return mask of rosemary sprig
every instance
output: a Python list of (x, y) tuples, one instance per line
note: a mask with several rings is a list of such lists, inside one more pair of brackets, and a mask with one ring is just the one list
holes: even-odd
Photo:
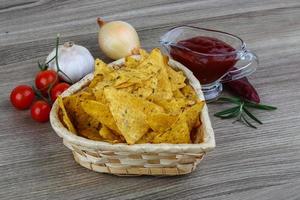
[(233, 123), (237, 121), (241, 122), (248, 126), (252, 128), (258, 128), (249, 120), (251, 119), (255, 122), (259, 124), (263, 124), (263, 122), (261, 121), (251, 113), (249, 109), (251, 108), (254, 109), (267, 110), (269, 111), (278, 109), (276, 107), (262, 104), (255, 103), (247, 100), (242, 99), (235, 97), (220, 97), (217, 102), (228, 103), (235, 104), (236, 106), (224, 110), (216, 113), (213, 115), (222, 119), (227, 119), (234, 118), (236, 119)]

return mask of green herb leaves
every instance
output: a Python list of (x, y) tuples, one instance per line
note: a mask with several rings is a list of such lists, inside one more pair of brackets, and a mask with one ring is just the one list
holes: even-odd
[(270, 110), (275, 110), (278, 108), (271, 106), (262, 104), (258, 104), (253, 102), (241, 99), (234, 97), (222, 97), (218, 99), (218, 102), (229, 103), (235, 104), (237, 105), (233, 107), (216, 113), (213, 115), (222, 119), (228, 119), (233, 118), (237, 119), (233, 122), (239, 121), (252, 128), (257, 128), (257, 127), (253, 125), (250, 119), (255, 122), (259, 124), (263, 124), (261, 121), (250, 112), (249, 108), (256, 109), (272, 111)]

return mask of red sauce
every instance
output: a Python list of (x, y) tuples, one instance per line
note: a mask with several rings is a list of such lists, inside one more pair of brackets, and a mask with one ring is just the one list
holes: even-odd
[[(234, 66), (237, 61), (235, 52), (234, 54), (235, 49), (232, 46), (216, 38), (203, 36), (198, 36), (192, 38), (180, 41), (175, 45), (171, 46), (171, 50), (170, 53), (173, 59), (177, 60), (190, 69), (199, 80), (201, 84), (207, 84), (212, 83), (222, 77), (226, 73)], [(188, 49), (181, 48), (180, 46), (187, 48)], [(227, 54), (231, 52), (233, 54)]]

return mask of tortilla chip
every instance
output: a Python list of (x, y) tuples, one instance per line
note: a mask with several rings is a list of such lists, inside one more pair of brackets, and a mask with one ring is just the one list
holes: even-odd
[(159, 49), (153, 49), (149, 55), (148, 57), (143, 60), (142, 59), (140, 63), (137, 67), (142, 73), (146, 73), (152, 75), (156, 75), (160, 70), (161, 69), (164, 62), (163, 57)]
[(125, 64), (124, 62), (125, 67), (130, 68), (135, 68), (139, 65), (140, 61), (131, 56), (125, 58)]
[(159, 134), (153, 131), (149, 131), (151, 132), (148, 132), (145, 134), (144, 135), (141, 139), (136, 142), (136, 144), (152, 143), (155, 136)]
[(185, 97), (181, 91), (179, 90), (181, 89), (175, 89), (177, 90), (173, 90), (173, 94), (174, 98), (185, 98)]
[(148, 80), (144, 81), (141, 85), (137, 85), (138, 89), (135, 91), (133, 91), (133, 94), (138, 97), (145, 98), (145, 99), (150, 97), (154, 92), (158, 86), (158, 79), (155, 77), (153, 77)]
[(120, 135), (115, 134), (113, 131), (104, 125), (103, 125), (99, 132), (99, 134), (104, 140), (109, 142), (112, 143), (120, 143), (124, 142), (124, 138), (121, 138)]
[(199, 118), (197, 118), (197, 120), (193, 127), (192, 128), (190, 132), (190, 136), (192, 143), (200, 143), (204, 141), (204, 134), (203, 130), (200, 129), (201, 124), (202, 124)]
[(115, 88), (120, 89), (129, 87), (135, 84), (135, 83), (130, 81), (130, 80), (129, 78), (126, 82), (118, 83), (116, 82), (114, 85)]
[(139, 50), (139, 54), (140, 54), (142, 58), (147, 59), (149, 57), (149, 53), (145, 50), (140, 48)]
[(121, 91), (132, 94), (135, 93), (138, 88), (135, 84), (133, 85), (132, 85), (128, 87), (120, 88), (116, 88), (120, 91)]
[(90, 83), (88, 87), (90, 88), (94, 88), (97, 84), (103, 80), (103, 75), (101, 74), (97, 74), (95, 75), (94, 76), (94, 77)]
[(97, 129), (93, 128), (86, 128), (88, 129), (84, 129), (79, 132), (79, 134), (89, 139), (99, 141), (103, 140), (103, 139), (99, 134)]
[(198, 101), (196, 104), (191, 107), (185, 109), (185, 111), (183, 112), (186, 117), (186, 118), (190, 132), (192, 129), (199, 120), (200, 115), (200, 111), (201, 112), (204, 105), (204, 101)]
[[(146, 97), (154, 93), (154, 90), (157, 90), (157, 86), (149, 88), (150, 85), (146, 83), (148, 82), (149, 83), (157, 81), (157, 77), (161, 70), (163, 61), (163, 58), (159, 50), (155, 50), (151, 52), (151, 53), (147, 58), (142, 56), (143, 59), (140, 60), (138, 65), (137, 66), (128, 68), (129, 67), (123, 67), (116, 71), (117, 74), (116, 79), (113, 86), (116, 88), (123, 88), (128, 87), (133, 85), (137, 85), (135, 87), (139, 88), (141, 92), (138, 92), (137, 96), (141, 95)], [(127, 64), (126, 62), (125, 66), (132, 64), (128, 62), (135, 62), (137, 61), (130, 60), (134, 58), (126, 58), (127, 60)], [(156, 59), (161, 59), (161, 63), (158, 63)], [(162, 87), (164, 87), (163, 84)]]
[(185, 86), (181, 89), (182, 94), (187, 98), (187, 99), (195, 101), (199, 98), (198, 97), (195, 91), (192, 86), (188, 85), (187, 85)]
[(165, 112), (170, 114), (175, 115), (182, 113), (183, 109), (184, 110), (186, 103), (185, 99), (177, 99), (173, 98), (170, 100), (162, 99), (154, 100), (153, 102), (160, 106), (164, 108)]
[(109, 87), (104, 89), (104, 94), (106, 98), (110, 103), (113, 102), (124, 102), (128, 104), (129, 106), (134, 107), (139, 110), (145, 113), (145, 114), (159, 112), (164, 112), (164, 110), (162, 107), (151, 102), (135, 96), (127, 92), (119, 90), (117, 90), (111, 87)]
[(178, 118), (178, 116), (174, 115), (172, 115), (164, 113), (153, 113), (149, 115), (148, 114), (146, 120), (148, 124), (152, 130), (158, 133), (162, 133), (166, 131), (168, 129), (175, 123)]
[(133, 144), (136, 142), (148, 131), (149, 127), (146, 121), (146, 113), (158, 112), (162, 112), (163, 110), (162, 108), (150, 102), (140, 98), (135, 97), (131, 94), (121, 91), (119, 91), (113, 88), (106, 88), (104, 91), (105, 96), (109, 103), (109, 107), (118, 127), (128, 144)]
[(178, 89), (183, 88), (185, 85), (186, 87), (185, 81), (186, 77), (184, 76), (182, 71), (176, 71), (172, 68), (169, 66), (168, 65), (167, 70), (169, 79), (171, 83), (172, 91), (174, 91)]
[(121, 133), (120, 132), (117, 126), (109, 109), (108, 105), (92, 100), (88, 100), (81, 103), (81, 106), (85, 112), (93, 118), (95, 119), (102, 124), (119, 133)]
[(127, 142), (128, 144), (143, 143), (189, 143), (192, 136), (194, 142), (198, 136), (195, 131), (199, 125), (199, 114), (203, 105), (198, 102), (198, 98), (195, 91), (190, 85), (186, 85), (186, 79), (182, 71), (176, 71), (168, 65), (168, 57), (163, 56), (159, 49), (154, 49), (149, 54), (145, 51), (140, 49), (138, 53), (140, 54), (139, 60), (133, 56), (125, 57), (125, 64), (115, 65), (108, 65), (98, 59), (95, 60), (95, 68), (94, 77), (88, 86), (82, 89), (77, 93), (59, 100), (64, 107), (59, 111), (60, 118), (67, 128), (76, 132), (87, 138), (115, 143)]
[(64, 106), (64, 104), (61, 96), (59, 96), (57, 98), (58, 100), (58, 104), (60, 108), (62, 111), (62, 119), (68, 130), (74, 133), (76, 133), (76, 129), (74, 127), (72, 123)]
[(160, 87), (156, 87), (156, 88), (151, 96), (152, 96), (153, 99), (171, 99), (173, 96), (171, 83), (168, 76), (167, 69), (165, 63), (164, 57), (160, 54), (160, 58), (157, 59), (161, 61), (158, 64), (160, 67), (156, 77), (158, 81), (157, 85)]
[(91, 127), (92, 128), (99, 129), (100, 125), (100, 123), (96, 120), (89, 116), (82, 108), (80, 104), (84, 101), (96, 98), (91, 94), (84, 91), (81, 91), (71, 96), (64, 97), (63, 100), (65, 107), (68, 112), (69, 116), (72, 120), (77, 130), (83, 130)]
[(107, 64), (105, 64), (102, 60), (98, 59), (96, 59), (95, 62), (95, 67), (94, 76), (99, 75), (103, 75), (104, 77), (109, 76), (110, 73), (114, 71), (113, 69), (107, 66)]
[(169, 143), (176, 144), (187, 143), (191, 143), (190, 134), (187, 122), (184, 114), (182, 114), (179, 118), (179, 120), (173, 124), (169, 130), (154, 137), (156, 138), (153, 139), (153, 143)]

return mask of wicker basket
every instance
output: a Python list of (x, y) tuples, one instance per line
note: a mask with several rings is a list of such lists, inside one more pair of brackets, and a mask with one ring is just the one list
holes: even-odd
[[(208, 113), (207, 106), (205, 105), (201, 114), (202, 125), (199, 129), (196, 135), (204, 141), (198, 144), (136, 144), (132, 145), (122, 144), (112, 144), (105, 142), (90, 140), (76, 135), (66, 129), (60, 121), (58, 115), (58, 105), (56, 101), (53, 105), (50, 115), (51, 124), (56, 133), (63, 138), (64, 145), (71, 150), (76, 161), (82, 166), (97, 172), (108, 173), (118, 175), (180, 175), (189, 173), (195, 170), (197, 165), (203, 158), (206, 152), (214, 149), (215, 145), (214, 133), (211, 124)], [(178, 62), (170, 59), (169, 63), (172, 67), (183, 71), (188, 79), (190, 84), (195, 90), (200, 99), (204, 99), (199, 81), (195, 78), (191, 71)], [(89, 74), (79, 82), (73, 85), (61, 95), (66, 97), (76, 92), (87, 85), (93, 77), (93, 74)], [(125, 59), (121, 59), (112, 63), (111, 66), (117, 66), (123, 64)]]

